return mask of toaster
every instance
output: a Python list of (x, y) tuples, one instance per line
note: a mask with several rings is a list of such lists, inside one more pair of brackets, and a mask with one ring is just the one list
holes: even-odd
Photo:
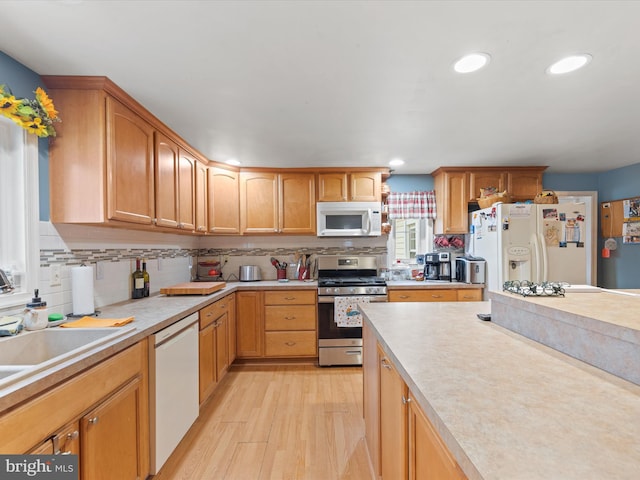
[(455, 272), (457, 281), (462, 283), (475, 284), (484, 284), (486, 279), (486, 262), (483, 258), (477, 257), (471, 257), (465, 256), (456, 258), (456, 268)]

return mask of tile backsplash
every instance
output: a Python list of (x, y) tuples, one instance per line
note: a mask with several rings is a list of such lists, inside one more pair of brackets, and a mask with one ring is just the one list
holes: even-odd
[[(151, 295), (158, 293), (161, 287), (190, 280), (195, 274), (197, 257), (216, 258), (226, 263), (222, 270), (223, 278), (228, 281), (236, 281), (240, 265), (259, 265), (264, 280), (276, 279), (276, 270), (270, 263), (271, 256), (291, 264), (296, 253), (311, 255), (324, 255), (345, 254), (378, 256), (382, 266), (386, 263), (386, 238), (322, 239), (307, 236), (267, 237), (197, 237), (99, 227), (92, 227), (72, 225), (54, 225), (49, 222), (40, 222), (40, 295), (47, 301), (50, 312), (72, 314), (71, 277), (71, 268), (83, 264), (92, 266), (94, 270), (94, 302), (97, 310), (102, 306), (128, 300), (130, 296), (130, 274), (134, 270), (136, 257), (147, 258), (147, 267), (151, 280)], [(61, 285), (51, 286), (50, 265), (61, 265)]]

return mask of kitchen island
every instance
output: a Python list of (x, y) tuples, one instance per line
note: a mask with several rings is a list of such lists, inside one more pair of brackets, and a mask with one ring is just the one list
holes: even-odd
[(414, 398), (457, 463), (469, 479), (637, 479), (640, 465), (640, 387), (492, 323), (479, 320), (476, 313), (488, 313), (491, 309), (489, 302), (452, 303), (425, 303), (372, 304), (364, 306), (365, 328), (371, 331), (385, 355), (394, 365)]

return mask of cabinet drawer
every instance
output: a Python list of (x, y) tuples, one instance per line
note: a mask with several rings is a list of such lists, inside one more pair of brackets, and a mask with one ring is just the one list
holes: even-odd
[(316, 301), (316, 292), (311, 290), (285, 290), (283, 291), (267, 291), (264, 295), (264, 301), (265, 305), (315, 305)]
[(293, 357), (304, 356), (316, 356), (317, 344), (315, 331), (292, 331), (288, 332), (265, 332), (266, 346), (265, 352), (267, 357), (285, 357), (289, 356)]
[(394, 302), (432, 302), (457, 301), (457, 293), (455, 289), (426, 289), (424, 290), (391, 290), (389, 293), (389, 301)]
[(461, 289), (457, 291), (457, 301), (482, 301), (483, 294), (482, 293), (482, 289)]
[(316, 305), (304, 305), (300, 306), (265, 306), (265, 328), (267, 331), (282, 330), (315, 330), (316, 326)]
[(199, 313), (199, 326), (201, 330), (205, 328), (230, 309), (230, 304), (233, 299), (233, 295), (229, 295), (201, 309)]

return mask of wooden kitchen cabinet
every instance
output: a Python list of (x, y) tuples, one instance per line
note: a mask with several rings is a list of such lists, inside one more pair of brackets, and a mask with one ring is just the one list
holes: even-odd
[(416, 289), (408, 290), (402, 290), (390, 289), (388, 293), (389, 302), (449, 302), (458, 300), (457, 291), (454, 289), (424, 289), (420, 290)]
[(314, 234), (316, 230), (315, 213), (315, 182), (314, 175), (310, 173), (285, 173), (242, 171), (240, 175), (240, 207), (241, 229), (242, 234), (290, 233), (295, 234)]
[(380, 440), (381, 478), (385, 480), (391, 480), (407, 478), (408, 463), (407, 458), (408, 449), (407, 408), (408, 388), (393, 364), (380, 347), (378, 347), (378, 358), (380, 365)]
[(329, 201), (364, 201), (381, 202), (381, 181), (382, 176), (380, 172), (330, 172), (318, 174), (318, 201), (322, 202)]
[(512, 197), (512, 201), (520, 201), (533, 200), (537, 194), (543, 190), (542, 180), (543, 174), (543, 170), (547, 167), (538, 167), (529, 169), (525, 168), (507, 171), (507, 190)]
[(244, 172), (240, 172), (240, 221), (242, 234), (263, 234), (268, 233), (272, 234), (278, 232), (278, 213), (279, 209), (278, 174), (270, 172)]
[(199, 160), (196, 162), (195, 179), (195, 190), (194, 194), (195, 202), (195, 231), (199, 233), (206, 233), (208, 230), (208, 212), (207, 208), (208, 200), (208, 190), (207, 186), (208, 182), (208, 172), (209, 168), (204, 160)]
[(434, 223), (434, 234), (460, 234), (468, 232), (468, 221), (469, 203), (475, 204), (480, 196), (480, 188), (494, 186), (500, 191), (506, 190), (511, 196), (514, 201), (532, 200), (543, 189), (542, 184), (543, 173), (546, 167), (528, 166), (524, 167), (441, 167), (431, 173), (434, 178), (436, 197), (437, 218)]
[(466, 478), (456, 461), (408, 388), (404, 380), (375, 337), (373, 332), (365, 323), (363, 330), (364, 355), (363, 360), (365, 437), (372, 462), (375, 476), (384, 480), (392, 479), (429, 480), (465, 480)]
[(491, 169), (474, 169), (474, 170), (469, 171), (468, 177), (469, 189), (468, 188), (467, 202), (476, 203), (478, 198), (481, 196), (481, 188), (495, 187), (499, 193), (507, 189), (507, 184), (506, 180), (507, 174), (503, 171)]
[(172, 140), (159, 132), (155, 132), (155, 224), (162, 227), (177, 228), (189, 231), (195, 231), (195, 180), (197, 164), (195, 157), (181, 148)]
[[(26, 401), (0, 416), (0, 451), (6, 454), (21, 454), (27, 452), (42, 451), (43, 445), (56, 435), (61, 437), (71, 432), (73, 442), (65, 448), (78, 451), (81, 470), (80, 480), (91, 480), (103, 478), (145, 478), (149, 475), (148, 342), (143, 340), (60, 384)], [(74, 430), (80, 432), (76, 438), (73, 434)]]
[(278, 230), (281, 233), (292, 234), (315, 234), (316, 230), (315, 175), (311, 173), (279, 173), (279, 203)]
[(235, 295), (231, 294), (201, 309), (199, 313), (199, 399), (200, 405), (206, 401), (227, 372), (230, 364), (229, 349), (231, 341), (229, 329), (235, 314)]
[(380, 457), (380, 364), (376, 338), (370, 327), (365, 323), (363, 323), (362, 331), (363, 335), (363, 414), (365, 425), (365, 439), (373, 467), (375, 478), (379, 478), (381, 474)]
[(261, 291), (238, 291), (236, 294), (236, 311), (237, 359), (262, 357), (264, 354), (264, 293)]
[(436, 196), (436, 206), (437, 214), (434, 224), (434, 233), (439, 234), (459, 234), (466, 233), (468, 229), (468, 210), (467, 206), (468, 190), (468, 177), (467, 172), (461, 171), (454, 171), (438, 170), (434, 174), (434, 181)]
[(208, 172), (208, 214), (209, 232), (215, 234), (240, 234), (240, 197), (239, 172), (217, 167), (209, 167)]
[(317, 323), (316, 292), (309, 290), (277, 290), (275, 291), (266, 291), (264, 295), (265, 343), (265, 357), (317, 357)]
[(235, 360), (237, 355), (237, 350), (236, 341), (237, 337), (236, 302), (236, 294), (234, 293), (228, 296), (229, 300), (228, 309), (227, 341), (227, 348), (228, 358), (227, 360), (228, 366), (231, 366)]
[(465, 480), (466, 477), (440, 437), (414, 398), (410, 393), (409, 398), (408, 445), (409, 459), (409, 480)]
[(88, 413), (81, 418), (80, 425), (81, 453), (80, 459), (81, 469), (81, 479), (108, 479), (115, 478), (125, 480), (136, 480), (144, 477), (144, 463), (141, 457), (141, 433), (138, 427), (140, 421), (139, 417), (142, 413), (139, 409), (142, 393), (141, 379), (135, 378)]
[(457, 289), (457, 301), (483, 301), (483, 288), (478, 288), (476, 289)]

